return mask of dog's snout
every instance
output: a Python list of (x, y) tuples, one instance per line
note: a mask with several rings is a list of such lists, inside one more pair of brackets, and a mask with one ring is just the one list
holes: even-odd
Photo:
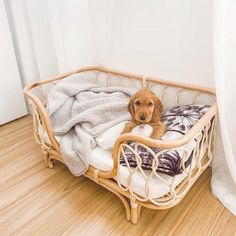
[(146, 117), (146, 115), (142, 114), (141, 116), (140, 114), (140, 119), (141, 121), (145, 121)]

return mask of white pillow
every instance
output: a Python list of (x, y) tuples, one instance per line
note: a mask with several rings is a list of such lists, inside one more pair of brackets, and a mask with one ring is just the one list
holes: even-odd
[(105, 150), (112, 150), (116, 140), (120, 136), (126, 122), (126, 121), (118, 124), (113, 127), (112, 127), (104, 132), (96, 138), (95, 137), (98, 146)]
[[(96, 138), (97, 145), (101, 147), (102, 149), (107, 150), (112, 150), (117, 139), (120, 136), (123, 129), (127, 121), (123, 122), (122, 122), (111, 128), (110, 128), (104, 132)], [(135, 134), (141, 135), (146, 137), (150, 137), (151, 134), (153, 129), (152, 126), (151, 126), (147, 124), (142, 124), (144, 125), (139, 125), (134, 128), (131, 132)], [(161, 139), (164, 140), (168, 141), (175, 140), (181, 137), (182, 135), (176, 132), (167, 131), (162, 137)]]
[(131, 132), (135, 134), (141, 135), (146, 137), (150, 137), (151, 134), (153, 130), (153, 127), (151, 125), (147, 124), (143, 124), (139, 125), (134, 128), (133, 128)]
[[(107, 130), (100, 135), (96, 138), (97, 145), (101, 147), (102, 149), (107, 150), (112, 150), (114, 146), (115, 142), (120, 135), (127, 121), (123, 122), (122, 122), (115, 126)], [(142, 135), (148, 137), (149, 137), (152, 131), (152, 127), (150, 125), (146, 124), (144, 125), (139, 125), (135, 127), (132, 131), (132, 133)]]

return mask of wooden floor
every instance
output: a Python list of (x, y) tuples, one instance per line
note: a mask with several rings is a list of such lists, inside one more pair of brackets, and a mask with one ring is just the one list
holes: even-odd
[(137, 225), (133, 225), (126, 221), (124, 209), (120, 201), (116, 196), (84, 177), (75, 177), (70, 173), (66, 167), (57, 162), (54, 169), (48, 169), (44, 166), (40, 149), (33, 137), (32, 121), (30, 115), (0, 127), (0, 235), (74, 235), (191, 235), (234, 235), (236, 231), (236, 218), (228, 211), (211, 195), (209, 186), (211, 170), (207, 169), (191, 190), (183, 201), (175, 207), (169, 210), (158, 211), (146, 209), (142, 209), (141, 218)]

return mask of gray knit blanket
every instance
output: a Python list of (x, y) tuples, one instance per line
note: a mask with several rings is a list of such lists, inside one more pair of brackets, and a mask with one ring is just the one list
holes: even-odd
[(109, 128), (123, 121), (129, 120), (130, 116), (127, 110), (127, 106), (130, 96), (136, 92), (135, 88), (115, 87), (109, 87), (99, 84), (96, 79), (94, 74), (86, 72), (72, 75), (62, 80), (52, 88), (48, 95), (47, 110), (53, 129), (54, 135), (60, 137), (60, 150), (66, 165), (75, 176), (79, 176), (85, 173), (89, 166), (91, 149), (96, 146), (95, 138)]

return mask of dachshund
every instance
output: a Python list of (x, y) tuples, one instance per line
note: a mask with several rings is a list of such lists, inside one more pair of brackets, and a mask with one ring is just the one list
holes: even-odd
[(163, 111), (163, 106), (159, 98), (150, 90), (146, 88), (142, 88), (131, 97), (128, 106), (128, 111), (130, 112), (131, 116), (131, 121), (127, 122), (121, 134), (123, 134), (129, 132), (135, 127), (141, 124), (148, 124), (152, 126), (153, 130), (149, 138), (158, 139), (165, 133), (166, 129), (165, 125), (161, 122), (161, 115)]

